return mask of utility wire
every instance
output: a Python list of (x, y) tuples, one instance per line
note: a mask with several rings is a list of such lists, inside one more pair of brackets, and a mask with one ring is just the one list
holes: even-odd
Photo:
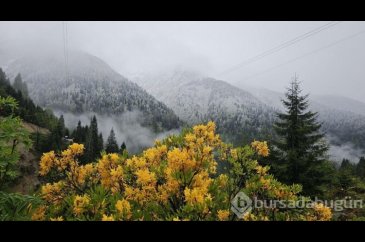
[(244, 61), (239, 64), (220, 73), (216, 76), (221, 76), (229, 73), (248, 65), (261, 59), (267, 56), (275, 53), (281, 50), (297, 43), (312, 36), (330, 28), (335, 26), (340, 23), (342, 22), (340, 21), (333, 21), (326, 24), (316, 28), (299, 36), (295, 38), (285, 42), (275, 47), (265, 51)]
[(273, 70), (283, 66), (299, 60), (303, 58), (319, 52), (323, 50), (327, 49), (336, 45), (340, 43), (359, 36), (360, 35), (365, 33), (365, 29), (363, 30), (358, 32), (354, 34), (348, 36), (332, 43), (323, 47), (319, 48), (300, 56), (275, 66), (264, 71), (250, 76), (240, 81), (245, 81), (253, 78), (258, 76), (269, 72)]
[(65, 68), (65, 72), (66, 82), (70, 81), (69, 80), (68, 63), (68, 37), (67, 26), (67, 22), (63, 22), (63, 48), (64, 54)]

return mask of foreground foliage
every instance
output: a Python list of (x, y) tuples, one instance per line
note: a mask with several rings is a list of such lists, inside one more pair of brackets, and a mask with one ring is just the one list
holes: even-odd
[[(53, 176), (54, 182), (43, 185), (39, 195), (43, 201), (41, 205), (32, 207), (32, 220), (177, 220), (237, 220), (237, 216), (230, 211), (231, 201), (238, 191), (243, 191), (250, 197), (264, 200), (271, 199), (289, 200), (294, 201), (302, 198), (298, 194), (301, 190), (301, 185), (286, 186), (267, 173), (270, 167), (258, 165), (257, 158), (268, 156), (269, 150), (266, 142), (254, 141), (252, 145), (236, 148), (222, 142), (219, 136), (215, 134), (215, 125), (212, 121), (205, 125), (199, 125), (183, 132), (177, 136), (171, 136), (161, 141), (156, 141), (154, 147), (148, 149), (138, 156), (129, 157), (115, 153), (109, 154), (104, 153), (98, 162), (80, 165), (78, 159), (84, 152), (84, 145), (74, 143), (59, 155), (54, 152), (45, 153), (42, 157), (40, 164), (40, 176)], [(307, 209), (294, 209), (266, 208), (254, 209), (243, 216), (242, 220), (331, 220), (331, 210), (321, 204), (315, 204), (313, 208)]]
[(5, 108), (9, 108), (13, 111), (10, 115), (6, 116), (0, 116), (0, 190), (13, 181), (18, 177), (19, 173), (17, 164), (19, 160), (20, 155), (18, 148), (21, 143), (25, 148), (29, 148), (31, 145), (31, 141), (29, 136), (29, 132), (24, 128), (22, 121), (19, 117), (13, 116), (14, 111), (18, 108), (18, 105), (14, 98), (10, 97), (5, 98), (0, 96), (0, 114)]

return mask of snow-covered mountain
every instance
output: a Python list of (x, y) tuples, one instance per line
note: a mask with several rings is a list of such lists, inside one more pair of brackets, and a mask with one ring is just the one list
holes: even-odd
[(182, 120), (191, 125), (212, 120), (216, 122), (219, 132), (229, 140), (236, 143), (240, 143), (269, 134), (269, 127), (273, 120), (274, 109), (265, 104), (248, 92), (231, 85), (223, 81), (205, 77), (197, 73), (179, 70), (176, 70), (170, 73), (164, 73), (163, 75), (135, 77), (133, 80), (148, 90), (151, 94), (171, 108)]
[[(276, 117), (276, 112), (284, 110), (281, 100), (285, 94), (265, 89), (246, 86), (241, 89), (226, 82), (210, 78), (188, 71), (177, 70), (163, 75), (144, 75), (136, 76), (133, 80), (142, 86), (159, 100), (175, 111), (180, 118), (190, 124), (215, 120), (221, 133), (237, 144), (252, 139), (273, 135), (272, 125)], [(331, 153), (335, 159), (341, 159), (345, 157), (357, 159), (360, 155), (364, 155), (365, 145), (365, 116), (363, 112), (365, 104), (344, 97), (310, 96), (310, 109), (319, 113), (319, 119), (323, 124), (323, 131), (327, 133), (327, 137), (331, 144)], [(340, 150), (344, 150), (345, 145), (347, 151), (342, 158)]]
[[(152, 96), (139, 86), (116, 72), (102, 60), (84, 52), (74, 51), (69, 53), (67, 69), (62, 55), (49, 55), (25, 56), (14, 59), (6, 66), (5, 70), (11, 79), (20, 72), (23, 80), (27, 83), (30, 97), (39, 105), (43, 107), (50, 108), (57, 113), (67, 115), (65, 118), (67, 125), (68, 118), (73, 121), (68, 123), (71, 127), (77, 124), (77, 119), (83, 115), (89, 118), (93, 113), (97, 114), (101, 118), (111, 118), (113, 122), (107, 122), (113, 124), (117, 136), (124, 137), (127, 130), (130, 134), (128, 137), (125, 137), (119, 142), (126, 141), (133, 144), (135, 138), (132, 131), (137, 129), (146, 128), (151, 131), (151, 134), (174, 129), (180, 127), (181, 122), (172, 110)], [(99, 120), (99, 127), (104, 130), (104, 138), (112, 127), (103, 123)], [(123, 125), (126, 121), (129, 125), (126, 131)], [(153, 139), (152, 134), (144, 139)], [(148, 142), (143, 144), (147, 146)]]

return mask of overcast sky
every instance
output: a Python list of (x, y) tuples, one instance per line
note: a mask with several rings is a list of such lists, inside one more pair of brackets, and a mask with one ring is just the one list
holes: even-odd
[[(365, 22), (342, 22), (332, 27), (282, 50), (236, 70), (223, 75), (218, 74), (239, 64), (246, 60), (318, 27), (322, 26), (329, 22), (68, 22), (68, 39), (70, 49), (82, 49), (101, 58), (123, 75), (127, 77), (137, 72), (150, 72), (168, 70), (177, 66), (200, 71), (210, 76), (238, 85), (242, 84), (263, 87), (282, 92), (295, 73), (303, 83), (304, 90), (313, 94), (336, 94), (354, 98), (365, 102)], [(42, 52), (49, 48), (62, 50), (62, 22), (0, 22), (0, 56), (5, 50), (22, 52), (28, 49)], [(312, 54), (307, 54), (362, 31), (362, 33), (332, 46)]]

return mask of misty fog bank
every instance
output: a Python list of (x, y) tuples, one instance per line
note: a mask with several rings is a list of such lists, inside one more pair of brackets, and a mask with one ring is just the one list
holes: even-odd
[(126, 112), (118, 116), (102, 115), (94, 113), (75, 114), (70, 112), (62, 112), (54, 109), (54, 113), (58, 116), (63, 115), (65, 120), (65, 124), (71, 131), (76, 128), (79, 120), (81, 120), (81, 126), (90, 125), (90, 121), (93, 115), (96, 116), (98, 123), (98, 129), (102, 134), (105, 143), (110, 133), (110, 131), (113, 127), (119, 147), (124, 141), (126, 145), (129, 153), (137, 153), (141, 151), (145, 148), (153, 146), (155, 139), (163, 139), (169, 135), (178, 133), (180, 130), (172, 130), (159, 133), (155, 133), (151, 130), (145, 127), (141, 126), (141, 120), (143, 117), (141, 113), (137, 111)]

